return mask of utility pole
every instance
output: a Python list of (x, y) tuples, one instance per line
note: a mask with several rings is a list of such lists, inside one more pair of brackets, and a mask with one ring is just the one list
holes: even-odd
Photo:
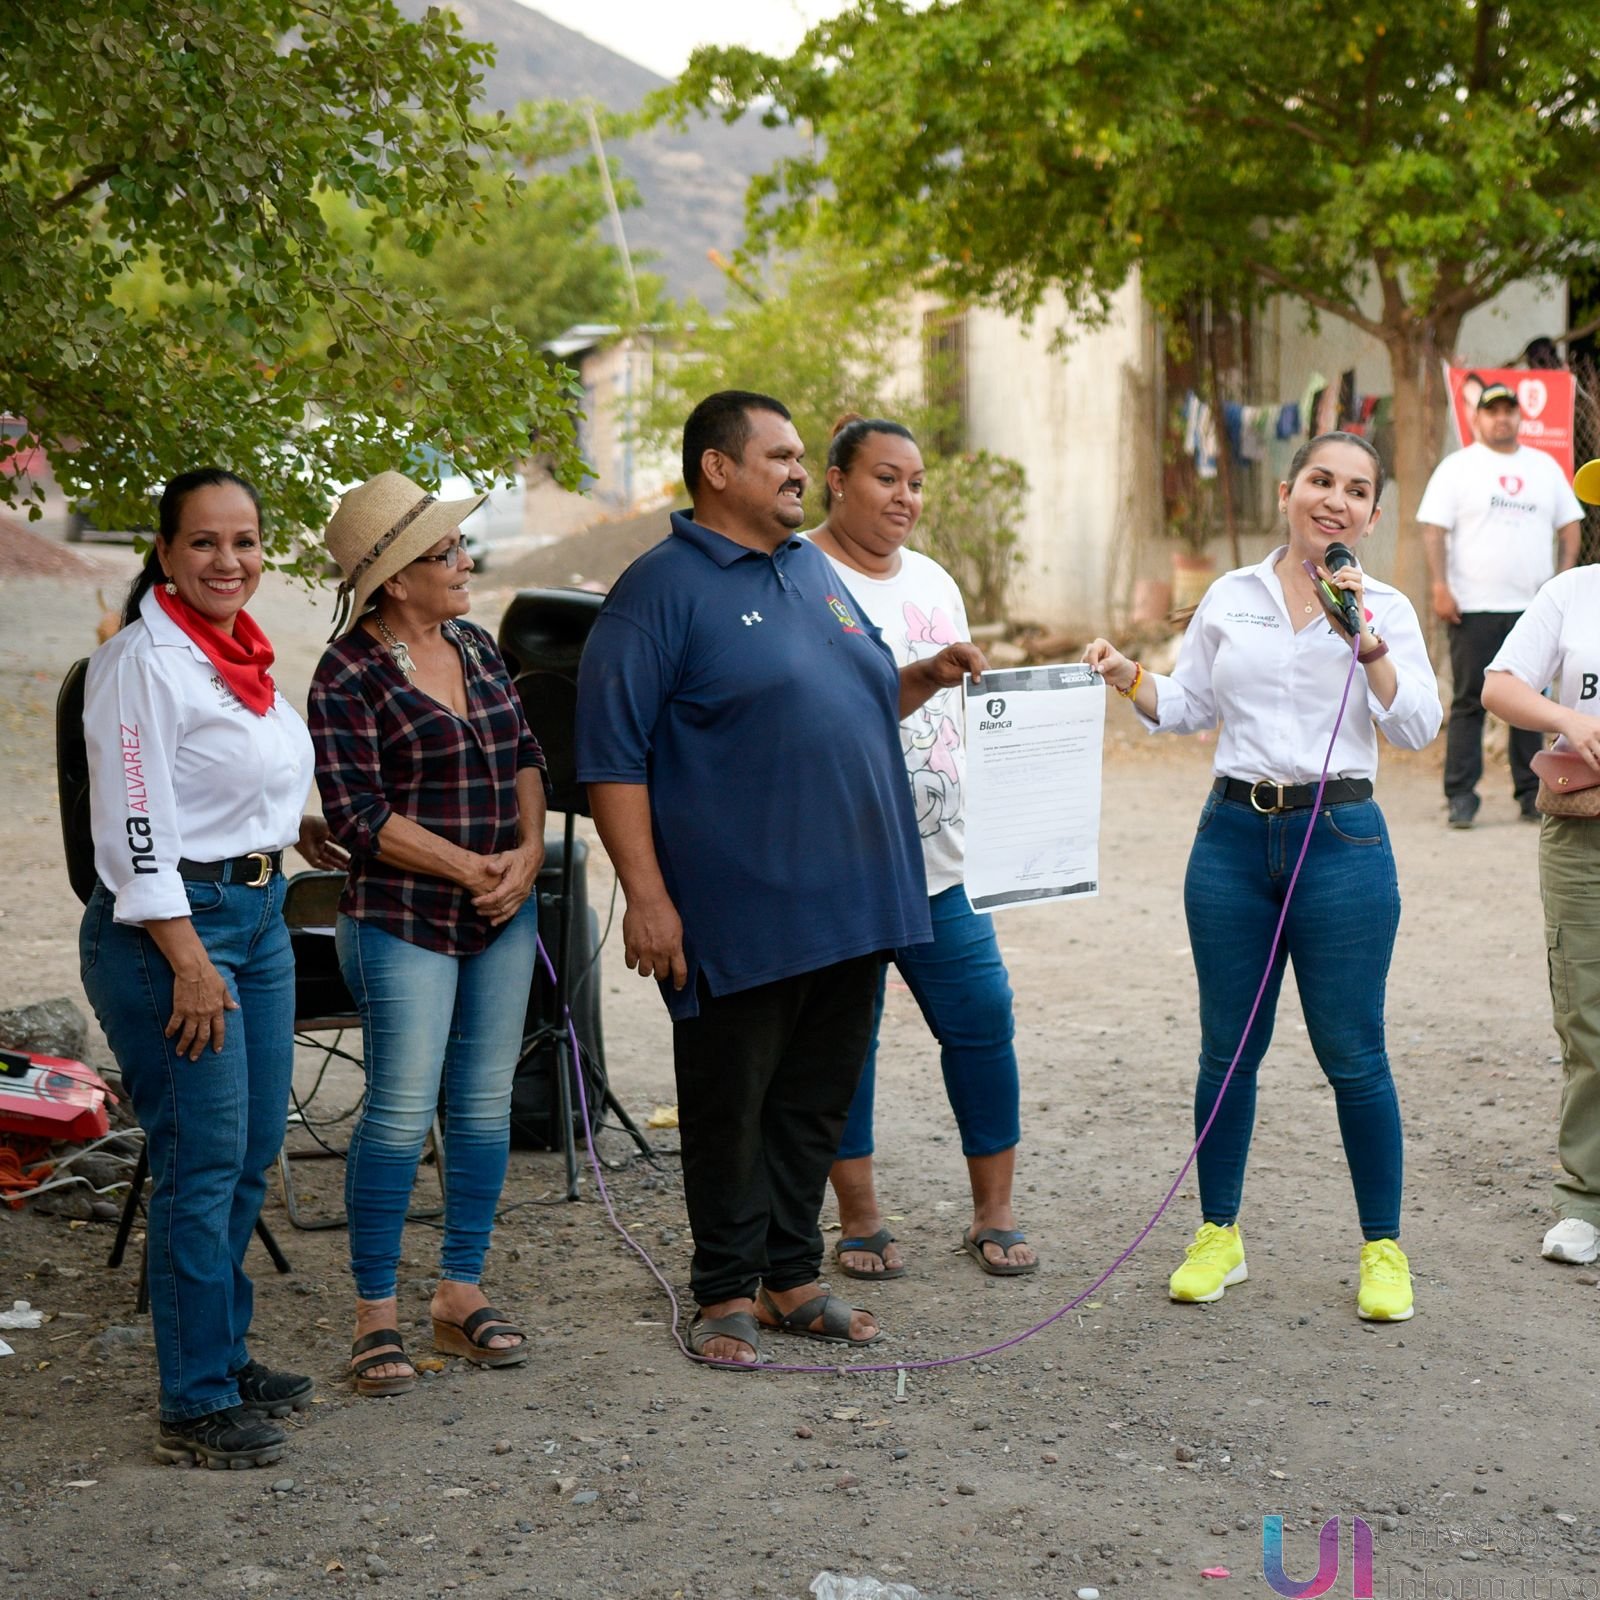
[(637, 319), (642, 313), (631, 256), (592, 102), (585, 101), (583, 108), (593, 151), (625, 271), (633, 311)]

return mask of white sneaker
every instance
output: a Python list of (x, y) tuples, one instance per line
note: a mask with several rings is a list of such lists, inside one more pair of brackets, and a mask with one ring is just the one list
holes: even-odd
[(1593, 1263), (1600, 1255), (1600, 1230), (1585, 1220), (1566, 1217), (1549, 1230), (1543, 1238), (1542, 1254), (1546, 1259), (1577, 1264)]

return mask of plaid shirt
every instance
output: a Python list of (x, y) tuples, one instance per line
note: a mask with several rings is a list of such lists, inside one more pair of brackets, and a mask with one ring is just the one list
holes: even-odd
[(545, 766), (544, 757), (526, 722), (522, 705), (489, 634), (468, 622), (443, 625), (461, 652), (469, 714), (466, 721), (413, 685), (401, 672), (382, 643), (357, 627), (325, 650), (309, 693), (308, 721), (317, 753), (317, 779), (325, 817), (335, 838), (351, 852), (352, 864), (338, 910), (416, 945), (460, 957), (485, 950), (499, 931), (474, 910), (469, 892), (445, 878), (392, 868), (381, 857), (379, 833), (392, 814), (404, 816), (430, 832), (476, 854), (511, 850), (518, 842), (517, 772)]

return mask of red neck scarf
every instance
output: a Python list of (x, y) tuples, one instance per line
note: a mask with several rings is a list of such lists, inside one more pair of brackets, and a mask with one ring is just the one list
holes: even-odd
[(224, 632), (180, 596), (167, 593), (165, 585), (158, 584), (154, 590), (158, 604), (175, 625), (200, 648), (227, 686), (252, 713), (264, 717), (274, 703), (276, 689), (268, 670), (276, 659), (273, 647), (258, 625), (243, 610), (235, 615), (233, 634)]

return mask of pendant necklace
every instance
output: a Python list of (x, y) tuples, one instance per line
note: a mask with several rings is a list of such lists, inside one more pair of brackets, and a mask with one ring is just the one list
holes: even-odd
[(380, 615), (375, 615), (374, 619), (378, 631), (397, 667), (410, 682), (415, 680), (415, 667), (407, 644), (398, 638), (387, 625)]

